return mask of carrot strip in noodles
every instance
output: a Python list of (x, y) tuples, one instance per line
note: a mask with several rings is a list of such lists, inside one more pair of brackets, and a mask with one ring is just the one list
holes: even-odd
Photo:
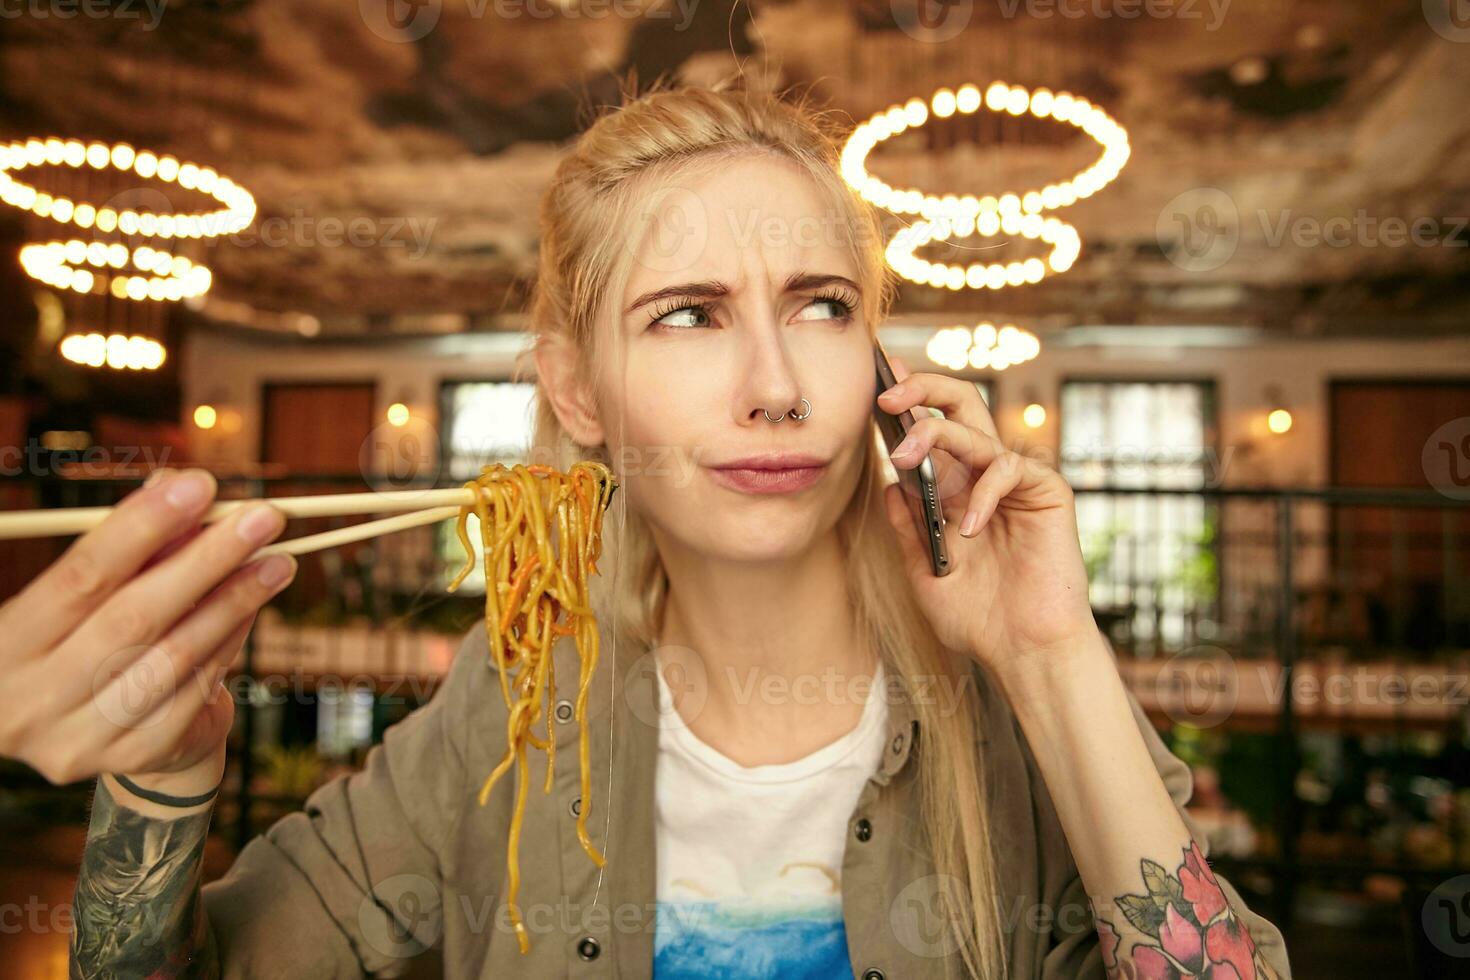
[[(474, 503), (461, 508), (455, 530), (467, 560), (448, 587), (455, 592), (475, 567), (476, 559), (467, 521), (472, 514), (478, 520), (486, 599), (484, 620), (490, 660), (496, 666), (506, 711), (506, 753), (483, 783), (477, 799), (484, 806), (495, 783), (514, 766), (516, 773), (514, 808), (507, 840), (509, 913), (522, 954), (530, 950), (530, 939), (516, 902), (520, 880), (518, 850), (529, 778), (528, 747), (547, 752), (543, 794), (552, 790), (557, 744), (553, 711), (557, 687), (551, 650), (560, 637), (574, 636), (580, 666), (573, 715), (578, 727), (581, 803), (577, 816), (577, 838), (592, 861), (600, 868), (607, 862), (587, 833), (586, 820), (591, 808), (590, 746), (586, 722), (589, 687), (599, 656), (599, 634), (587, 584), (601, 553), (603, 516), (616, 482), (606, 464), (580, 460), (566, 472), (544, 465), (489, 465), (464, 486), (474, 491)], [(532, 729), (544, 724), (544, 738)]]

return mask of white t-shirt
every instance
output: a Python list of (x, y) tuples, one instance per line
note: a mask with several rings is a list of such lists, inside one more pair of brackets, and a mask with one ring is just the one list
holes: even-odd
[(656, 777), (657, 904), (654, 973), (655, 980), (762, 980), (850, 980), (852, 975), (841, 908), (840, 875), (849, 822), (864, 785), (877, 768), (884, 747), (887, 709), (880, 663), (858, 725), (839, 739), (792, 763), (742, 767), (692, 734), (674, 707), (666, 679), (657, 671), (661, 722)]

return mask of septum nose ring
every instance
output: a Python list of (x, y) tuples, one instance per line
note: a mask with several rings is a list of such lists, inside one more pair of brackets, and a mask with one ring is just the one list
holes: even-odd
[[(789, 413), (793, 420), (802, 421), (811, 415), (812, 409), (811, 404), (807, 398), (803, 397), (801, 403), (805, 412), (799, 413), (791, 409)], [(787, 416), (788, 412), (783, 412), (781, 416), (772, 419), (767, 410), (763, 409), (763, 414), (769, 422), (778, 422), (782, 420)]]

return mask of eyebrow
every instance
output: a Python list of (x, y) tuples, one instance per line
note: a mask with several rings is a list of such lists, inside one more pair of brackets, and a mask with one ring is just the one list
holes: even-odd
[[(728, 294), (730, 290), (727, 284), (712, 279), (661, 288), (641, 295), (626, 308), (625, 315), (630, 314), (642, 307), (669, 298), (685, 298), (699, 300), (715, 299)], [(802, 273), (798, 272), (788, 277), (783, 288), (784, 292), (803, 292), (817, 289), (830, 285), (843, 285), (861, 296), (861, 291), (855, 282), (844, 276), (832, 274)]]

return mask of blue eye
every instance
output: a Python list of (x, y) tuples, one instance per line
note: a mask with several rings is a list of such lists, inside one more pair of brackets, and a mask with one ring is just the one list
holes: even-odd
[[(651, 326), (655, 328), (691, 329), (710, 325), (709, 311), (703, 306), (698, 304), (686, 304), (672, 307), (664, 311), (656, 313)], [(685, 322), (669, 322), (670, 318)]]
[[(705, 304), (685, 298), (673, 300), (663, 307), (655, 309), (649, 329), (677, 331), (713, 327), (713, 322), (709, 307)], [(823, 320), (833, 320), (845, 322), (851, 319), (856, 306), (856, 300), (850, 300), (838, 295), (817, 295), (803, 309), (796, 319), (800, 321)], [(814, 309), (820, 311), (815, 315), (808, 315), (807, 311)]]
[(808, 305), (807, 309), (826, 307), (828, 316), (801, 317), (798, 319), (831, 319), (836, 320), (845, 319), (852, 313), (852, 308), (842, 300), (835, 298), (818, 298)]

